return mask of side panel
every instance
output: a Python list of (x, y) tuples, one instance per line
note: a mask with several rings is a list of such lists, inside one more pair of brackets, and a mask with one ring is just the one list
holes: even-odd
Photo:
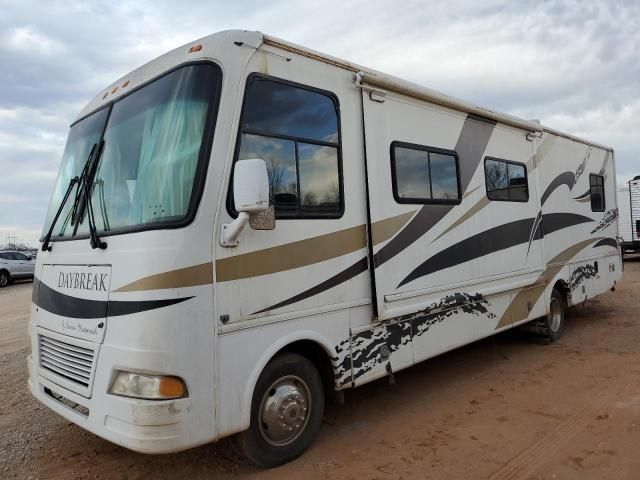
[[(372, 101), (365, 95), (366, 140), (369, 163), (369, 187), (371, 191), (372, 221), (404, 214), (412, 217), (394, 237), (375, 245), (376, 280), (379, 314), (382, 322), (402, 331), (409, 329), (411, 342), (400, 341), (394, 356), (410, 364), (409, 343), (413, 343), (413, 361), (419, 361), (492, 333), (506, 312), (510, 324), (514, 314), (508, 310), (514, 290), (534, 284), (542, 269), (541, 244), (536, 239), (536, 217), (539, 211), (539, 195), (536, 181), (533, 143), (527, 140), (524, 132), (483, 119), (387, 92), (384, 102)], [(393, 141), (456, 152), (459, 165), (460, 201), (456, 204), (417, 204), (399, 203), (393, 192), (394, 175), (390, 149)], [(529, 197), (527, 202), (489, 201), (486, 191), (484, 161), (487, 156), (522, 163), (527, 170)], [(543, 304), (534, 302), (524, 316), (545, 314)]]
[[(217, 417), (220, 434), (226, 435), (248, 427), (253, 388), (263, 367), (283, 346), (298, 340), (312, 340), (322, 346), (334, 363), (337, 388), (351, 385), (350, 325), (366, 323), (371, 319), (370, 283), (366, 259), (366, 222), (361, 127), (358, 92), (353, 86), (352, 75), (348, 72), (295, 54), (287, 62), (280, 55), (270, 55), (261, 49), (254, 54), (245, 71), (245, 79), (254, 72), (276, 80), (284, 80), (296, 87), (303, 86), (330, 92), (336, 96), (339, 102), (344, 212), (340, 218), (316, 218), (278, 219), (274, 230), (256, 231), (247, 226), (240, 236), (238, 247), (228, 248), (215, 244), (215, 283), (216, 321), (220, 332), (217, 355), (218, 381)], [(227, 158), (215, 233), (217, 239), (222, 224), (233, 221), (225, 203), (235, 151), (232, 147)], [(245, 84), (239, 92), (236, 118), (233, 125), (232, 144), (236, 142)]]
[[(612, 152), (551, 134), (545, 133), (538, 148), (544, 153), (538, 156), (542, 197), (542, 223), (544, 258), (546, 267), (544, 279), (548, 284), (545, 294), (547, 304), (554, 285), (559, 279), (570, 288), (569, 305), (578, 303), (608, 290), (619, 277), (621, 270), (617, 239), (618, 219), (614, 164)], [(604, 176), (604, 212), (592, 210), (590, 179), (591, 174)], [(563, 265), (570, 265), (569, 271), (561, 270)]]

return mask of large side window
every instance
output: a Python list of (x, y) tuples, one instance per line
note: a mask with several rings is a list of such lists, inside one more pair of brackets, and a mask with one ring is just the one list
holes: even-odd
[[(265, 159), (269, 176), (270, 189), (277, 218), (339, 218), (343, 211), (338, 103), (336, 97), (325, 92), (258, 75), (251, 75), (248, 81), (241, 121), (236, 161), (254, 158)], [(230, 186), (229, 204), (231, 213), (235, 211), (233, 204), (233, 193)]]
[(444, 150), (437, 148), (399, 142), (393, 142), (391, 146), (391, 154), (393, 189), (395, 200), (400, 203), (459, 203), (460, 196), (458, 157), (454, 151)]
[(522, 202), (527, 202), (529, 198), (528, 184), (526, 166), (520, 163), (494, 158), (486, 157), (484, 162), (485, 168), (485, 180), (487, 196), (490, 200)]
[(592, 211), (597, 212), (601, 212), (605, 211), (604, 181), (604, 176), (596, 174), (590, 174), (590, 193), (591, 207)]

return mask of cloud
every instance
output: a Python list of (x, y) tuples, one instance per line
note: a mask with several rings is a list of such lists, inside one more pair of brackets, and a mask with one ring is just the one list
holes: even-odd
[(0, 170), (2, 177), (0, 229), (15, 228), (35, 237), (40, 230), (70, 123), (85, 103), (113, 81), (138, 66), (171, 49), (218, 30), (230, 28), (257, 29), (448, 93), (478, 104), (526, 118), (539, 118), (544, 124), (615, 147), (618, 175), (625, 178), (640, 173), (640, 100), (640, 63), (637, 51), (640, 40), (640, 5), (637, 1), (583, 2), (570, 0), (513, 2), (457, 0), (427, 2), (407, 1), (400, 5), (382, 1), (333, 1), (306, 3), (288, 0), (265, 2), (158, 1), (72, 2), (23, 0), (19, 2), (4, 2), (0, 22), (0, 148)]

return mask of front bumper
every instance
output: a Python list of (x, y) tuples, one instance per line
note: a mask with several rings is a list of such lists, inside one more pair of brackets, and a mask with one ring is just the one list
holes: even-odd
[(37, 374), (37, 367), (34, 363), (30, 354), (27, 361), (29, 372), (28, 388), (36, 399), (66, 419), (107, 440), (137, 452), (155, 454), (177, 452), (204, 442), (193, 439), (187, 426), (188, 414), (191, 409), (191, 398), (157, 401), (128, 398), (94, 391), (91, 398), (85, 398)]

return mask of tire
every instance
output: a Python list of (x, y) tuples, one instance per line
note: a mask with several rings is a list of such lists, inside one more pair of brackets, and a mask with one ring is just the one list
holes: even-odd
[(320, 428), (324, 411), (324, 394), (322, 381), (319, 372), (309, 360), (297, 354), (287, 353), (278, 356), (269, 362), (259, 377), (253, 394), (251, 410), (251, 421), (249, 429), (236, 435), (234, 439), (237, 447), (250, 462), (260, 467), (271, 468), (288, 462), (298, 457), (308, 448), (315, 438)]
[(4, 287), (8, 286), (11, 281), (11, 279), (8, 272), (3, 270), (4, 271), (0, 271), (0, 288), (4, 288)]
[(563, 296), (557, 289), (553, 289), (550, 301), (549, 313), (545, 318), (543, 324), (543, 333), (546, 338), (551, 341), (555, 341), (559, 339), (563, 332), (565, 325), (566, 304)]

